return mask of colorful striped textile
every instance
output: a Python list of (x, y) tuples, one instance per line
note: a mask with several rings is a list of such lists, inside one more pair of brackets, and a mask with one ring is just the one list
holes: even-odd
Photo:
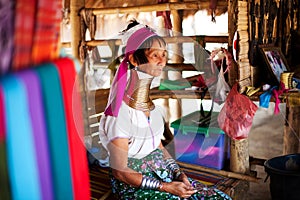
[(0, 87), (0, 186), (1, 184), (0, 191), (0, 199), (11, 199), (10, 189), (9, 185), (9, 181), (7, 165), (6, 147), (5, 136), (5, 122), (4, 103), (3, 94), (1, 86)]
[(43, 200), (52, 200), (53, 198), (52, 176), (51, 173), (50, 158), (48, 144), (44, 112), (40, 84), (39, 80), (36, 74), (33, 70), (27, 70), (27, 71), (19, 73), (17, 75), (23, 83), (25, 87), (28, 100), (29, 111), (32, 128), (33, 132), (35, 147), (36, 155), (38, 166), (38, 170), (41, 190), (42, 194), (41, 195)]
[(54, 199), (59, 200), (64, 200), (73, 199), (73, 194), (70, 161), (68, 145), (68, 140), (66, 123), (64, 106), (61, 87), (58, 71), (53, 63), (50, 63), (34, 68), (39, 78), (41, 84), (44, 107), (48, 137), (50, 155), (53, 180), (54, 195)]
[(0, 52), (0, 75), (5, 73), (9, 70), (11, 62), (13, 46), (13, 36), (12, 38), (14, 25), (13, 20), (14, 11), (13, 10), (13, 1), (9, 0), (1, 0), (0, 3), (0, 36), (1, 34), (0, 41), (0, 47), (1, 45)]
[(35, 14), (36, 10), (36, 0), (17, 0), (13, 3), (15, 3), (14, 36), (13, 34), (14, 40), (14, 48), (12, 60), (12, 67), (13, 71), (17, 71), (24, 68), (29, 67), (31, 63), (31, 54), (34, 35)]
[(77, 81), (76, 83), (76, 74), (74, 62), (68, 58), (64, 58), (58, 60), (54, 62), (57, 67), (59, 73), (63, 96), (64, 105), (65, 109), (67, 130), (68, 134), (69, 148), (71, 164), (71, 169), (73, 182), (74, 198), (76, 200), (81, 200), (90, 199), (90, 195), (88, 165), (86, 150), (84, 144), (84, 132), (82, 110), (81, 101), (79, 93), (79, 86)]
[(12, 67), (13, 71), (17, 71), (21, 69), (28, 68), (33, 65), (37, 65), (50, 60), (57, 59), (59, 55), (60, 24), (61, 20), (62, 1), (58, 0), (51, 1), (45, 0), (15, 0), (15, 13), (13, 41), (13, 48), (14, 46), (12, 61)]
[[(59, 55), (59, 50), (60, 28), (60, 24), (62, 16), (62, 0), (51, 0), (53, 1), (45, 0), (37, 0), (36, 5), (35, 26), (34, 28), (32, 50), (31, 54), (32, 64), (36, 65), (50, 60), (57, 59)], [(23, 0), (18, 0), (21, 1)], [(31, 5), (33, 4), (28, 4)]]
[(25, 87), (16, 75), (7, 75), (0, 81), (3, 89), (6, 123), (6, 137), (7, 149), (8, 171), (10, 179), (10, 183), (12, 194), (12, 198), (16, 200), (25, 199), (37, 200), (42, 199), (41, 194), (37, 162), (35, 150), (34, 139), (32, 128), (30, 121), (29, 109), (28, 104), (26, 91)]
[(13, 73), (8, 74), (0, 78), (0, 190), (0, 199), (13, 199), (17, 200), (21, 199), (40, 200), (90, 200), (91, 198), (87, 153), (84, 144), (84, 132), (81, 99), (78, 82), (76, 80), (75, 62), (69, 58), (61, 58), (52, 63), (48, 63)]

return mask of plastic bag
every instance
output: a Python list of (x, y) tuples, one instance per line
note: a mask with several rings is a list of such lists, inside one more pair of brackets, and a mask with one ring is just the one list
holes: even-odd
[(218, 123), (220, 128), (230, 137), (237, 140), (247, 138), (253, 122), (253, 118), (258, 108), (249, 98), (244, 95), (240, 94), (237, 89), (237, 82), (231, 90), (228, 95), (224, 105), (219, 114), (218, 119)]
[(216, 103), (221, 104), (226, 100), (227, 94), (230, 91), (230, 87), (229, 86), (225, 80), (223, 69), (223, 66), (221, 66), (220, 71), (218, 75), (218, 80), (216, 86), (216, 91), (215, 95), (214, 100)]

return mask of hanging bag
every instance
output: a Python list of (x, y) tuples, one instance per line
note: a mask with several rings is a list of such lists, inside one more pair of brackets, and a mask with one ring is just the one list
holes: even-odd
[(246, 96), (239, 93), (237, 89), (237, 82), (231, 90), (228, 95), (223, 107), (220, 112), (218, 118), (218, 123), (220, 128), (230, 137), (237, 140), (243, 139), (248, 137), (248, 134), (252, 126), (253, 118), (258, 107)]
[(226, 100), (227, 94), (230, 90), (230, 88), (225, 79), (224, 74), (223, 68), (223, 64), (222, 63), (218, 76), (218, 80), (216, 84), (216, 91), (215, 95), (214, 100), (216, 103), (221, 104)]

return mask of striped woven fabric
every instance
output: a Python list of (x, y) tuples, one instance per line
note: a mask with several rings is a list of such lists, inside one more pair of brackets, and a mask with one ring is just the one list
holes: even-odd
[(0, 3), (0, 36), (1, 34), (0, 41), (0, 47), (1, 45), (0, 52), (0, 58), (1, 56), (0, 63), (0, 75), (5, 73), (9, 70), (11, 62), (12, 53), (13, 47), (13, 36), (12, 38), (13, 32), (13, 2), (10, 0), (1, 0)]
[(59, 50), (58, 46), (59, 42), (61, 14), (62, 6), (62, 1), (58, 0), (48, 1), (50, 0), (39, 0), (37, 3), (37, 11), (35, 21), (35, 27), (33, 41), (32, 52), (32, 56), (31, 56), (33, 64), (38, 64), (45, 61), (52, 60), (59, 57)]
[[(95, 164), (90, 166), (90, 179), (91, 195), (92, 195), (91, 199), (97, 200), (101, 199), (102, 200), (114, 200), (116, 199), (113, 195), (111, 191), (110, 179), (108, 173), (109, 168), (103, 168), (98, 165)], [(234, 191), (234, 187), (239, 184), (239, 180), (225, 177), (209, 173), (191, 169), (182, 167), (181, 168), (189, 177), (211, 186), (215, 186), (218, 189), (226, 193), (227, 194), (232, 195)]]
[(15, 3), (15, 10), (14, 45), (14, 55), (12, 61), (12, 67), (14, 71), (24, 68), (29, 66), (31, 61), (31, 52), (33, 36), (34, 27), (35, 13), (36, 9), (35, 4), (36, 6), (36, 0), (16, 0)]

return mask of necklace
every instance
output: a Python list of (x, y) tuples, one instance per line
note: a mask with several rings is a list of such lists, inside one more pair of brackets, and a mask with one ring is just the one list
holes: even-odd
[(145, 112), (153, 110), (155, 106), (149, 96), (150, 87), (152, 82), (153, 78), (147, 78), (139, 79), (136, 71), (135, 70), (131, 70), (131, 76), (130, 80), (127, 85), (124, 97), (123, 99), (129, 107)]

